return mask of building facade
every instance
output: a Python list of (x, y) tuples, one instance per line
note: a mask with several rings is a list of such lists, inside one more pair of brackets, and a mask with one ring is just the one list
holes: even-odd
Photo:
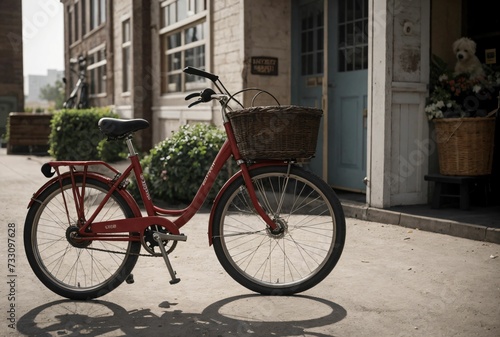
[[(455, 61), (450, 45), (459, 37), (472, 32), (491, 49), (498, 40), (498, 32), (484, 33), (485, 28), (472, 25), (481, 14), (470, 9), (472, 1), (432, 0), (275, 0), (166, 0), (162, 1), (62, 0), (65, 7), (67, 34), (67, 59), (84, 52), (92, 57), (88, 69), (94, 88), (94, 105), (112, 105), (122, 116), (146, 118), (152, 122), (152, 131), (142, 134), (143, 148), (147, 148), (167, 137), (182, 124), (200, 122), (221, 124), (221, 116), (216, 104), (198, 105), (188, 110), (184, 97), (189, 93), (212, 85), (203, 79), (186, 75), (181, 70), (187, 66), (195, 66), (217, 74), (232, 93), (251, 86), (271, 91), (281, 104), (294, 104), (321, 107), (324, 111), (316, 156), (310, 163), (310, 169), (322, 177), (333, 187), (364, 193), (369, 206), (383, 208), (397, 205), (427, 203), (429, 197), (425, 175), (434, 169), (436, 153), (431, 131), (424, 110), (428, 89), (431, 53), (436, 54), (451, 63)], [(272, 72), (258, 71), (258, 62), (272, 62)], [(249, 105), (253, 93), (242, 93), (242, 100)], [(256, 104), (273, 104), (269, 98), (260, 97)]]

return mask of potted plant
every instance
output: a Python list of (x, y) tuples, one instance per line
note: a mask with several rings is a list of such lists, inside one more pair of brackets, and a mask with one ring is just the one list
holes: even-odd
[(448, 70), (445, 63), (434, 55), (431, 70), (429, 95), (425, 109), (428, 119), (434, 123), (436, 134), (440, 171), (444, 175), (468, 175), (473, 176), (490, 174), (492, 169), (495, 119), (492, 117), (498, 108), (498, 94), (500, 86), (500, 72), (490, 67), (483, 66), (485, 71), (483, 76), (471, 77), (468, 73), (455, 74)]

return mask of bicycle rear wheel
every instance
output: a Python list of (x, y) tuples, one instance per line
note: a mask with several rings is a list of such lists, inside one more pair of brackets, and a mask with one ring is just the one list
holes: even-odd
[(283, 228), (280, 232), (273, 232), (256, 212), (251, 202), (242, 177), (235, 180), (224, 192), (215, 210), (212, 230), (214, 250), (222, 266), (239, 283), (250, 290), (267, 295), (289, 295), (304, 291), (318, 284), (333, 270), (341, 255), (345, 240), (345, 219), (341, 205), (334, 191), (322, 180), (301, 168), (293, 166), (287, 176), (287, 167), (280, 166), (258, 168), (250, 172), (259, 202), (270, 217)]
[[(71, 238), (71, 234), (80, 222), (76, 212), (74, 195), (70, 178), (65, 178), (62, 183), (62, 190), (58, 181), (49, 186), (46, 190), (42, 192), (28, 212), (25, 223), (24, 234), (24, 244), (27, 257), (33, 271), (43, 284), (56, 293), (69, 299), (82, 300), (97, 298), (111, 291), (120, 285), (131, 272), (138, 258), (141, 246), (140, 242), (95, 240), (91, 241), (76, 240)], [(133, 211), (120, 194), (115, 191), (99, 213), (95, 221), (103, 221), (133, 217)], [(88, 177), (85, 181), (84, 205), (86, 217), (91, 215), (109, 190), (109, 186), (102, 182)], [(82, 187), (82, 176), (76, 176), (76, 183), (81, 193)], [(63, 197), (63, 192), (68, 208), (67, 213)]]

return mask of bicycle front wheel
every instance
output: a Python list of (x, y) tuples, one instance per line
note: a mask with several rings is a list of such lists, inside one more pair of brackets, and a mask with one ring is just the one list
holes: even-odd
[[(71, 238), (75, 230), (82, 221), (77, 216), (71, 178), (65, 178), (62, 182), (62, 189), (58, 181), (49, 186), (46, 190), (42, 192), (28, 212), (25, 223), (24, 234), (24, 244), (27, 257), (33, 271), (43, 284), (56, 293), (69, 299), (82, 300), (97, 298), (111, 291), (121, 284), (131, 272), (137, 260), (141, 247), (140, 242), (120, 241), (104, 241), (100, 240), (86, 241)], [(85, 216), (91, 216), (109, 190), (109, 186), (102, 182), (93, 178), (87, 178), (82, 192), (83, 180), (81, 176), (75, 177), (77, 189), (84, 198)], [(106, 221), (116, 219), (122, 219), (134, 216), (133, 211), (122, 196), (115, 191), (99, 213), (95, 221)]]
[(335, 193), (323, 180), (299, 167), (292, 166), (288, 175), (286, 166), (273, 166), (256, 169), (250, 172), (259, 202), (270, 217), (282, 228), (278, 231), (272, 231), (254, 209), (242, 177), (235, 180), (224, 192), (215, 210), (212, 230), (214, 250), (221, 264), (231, 277), (248, 289), (265, 295), (289, 295), (304, 291), (318, 284), (333, 270), (341, 255), (345, 240), (345, 219), (341, 205)]

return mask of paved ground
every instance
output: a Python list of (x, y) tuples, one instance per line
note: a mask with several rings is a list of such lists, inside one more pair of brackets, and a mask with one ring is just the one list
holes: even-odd
[[(500, 336), (500, 245), (411, 229), (377, 222), (349, 219), (346, 247), (338, 266), (326, 280), (314, 288), (300, 295), (289, 297), (265, 297), (254, 294), (241, 287), (223, 272), (206, 238), (207, 213), (200, 213), (185, 230), (189, 241), (179, 244), (172, 261), (182, 281), (174, 286), (168, 285), (167, 272), (161, 259), (140, 258), (134, 272), (136, 282), (131, 285), (124, 284), (98, 301), (82, 302), (67, 301), (47, 290), (36, 278), (27, 264), (22, 243), (22, 232), (27, 203), (31, 194), (46, 180), (38, 169), (47, 158), (6, 155), (4, 148), (0, 152), (0, 224), (4, 233), (0, 247), (0, 305), (2, 314), (0, 336), (301, 336)], [(8, 271), (8, 228), (15, 228), (15, 272)]]

